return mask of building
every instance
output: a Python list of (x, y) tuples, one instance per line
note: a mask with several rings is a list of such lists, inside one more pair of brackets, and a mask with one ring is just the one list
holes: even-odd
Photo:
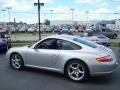
[(112, 20), (108, 21), (102, 21), (97, 23), (96, 25), (99, 30), (104, 30), (108, 28), (111, 30), (116, 30), (116, 26), (115, 28), (116, 24), (115, 26), (115, 20)]
[(116, 19), (115, 22), (115, 30), (120, 32), (120, 19)]

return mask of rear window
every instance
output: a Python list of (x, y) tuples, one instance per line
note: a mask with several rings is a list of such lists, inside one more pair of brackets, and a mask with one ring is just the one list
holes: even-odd
[(74, 38), (73, 40), (80, 43), (85, 45), (88, 46), (92, 47), (93, 48), (97, 48), (97, 45), (94, 43), (90, 41), (78, 38)]
[(103, 35), (101, 35), (95, 34), (95, 36), (97, 36), (99, 38), (107, 38)]

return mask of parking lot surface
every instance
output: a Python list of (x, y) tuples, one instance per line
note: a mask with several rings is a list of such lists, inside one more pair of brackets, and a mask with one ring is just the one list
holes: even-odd
[[(64, 77), (64, 75), (58, 73), (45, 71), (36, 69), (26, 68), (23, 70), (19, 71), (15, 70), (10, 67), (8, 62), (5, 57), (5, 53), (1, 53), (0, 56), (0, 90), (120, 90), (120, 67), (117, 68), (114, 73), (110, 74), (111, 75), (92, 77), (88, 81), (81, 83), (76, 83), (71, 81)], [(117, 56), (118, 61), (120, 64), (120, 53), (118, 48), (113, 48), (113, 49)]]
[[(10, 35), (12, 40), (14, 41), (19, 40), (38, 40), (39, 39), (39, 35), (37, 34), (30, 33), (28, 34), (14, 34)], [(47, 34), (48, 33), (44, 34), (41, 34), (41, 38), (43, 38), (47, 36), (54, 35), (56, 34), (49, 34), (51, 33)], [(113, 41), (120, 42), (120, 35), (118, 35), (117, 39), (111, 39), (111, 41)]]

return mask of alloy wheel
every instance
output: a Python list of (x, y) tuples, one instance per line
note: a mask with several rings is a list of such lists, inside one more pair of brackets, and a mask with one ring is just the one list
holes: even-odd
[(85, 75), (85, 71), (83, 67), (80, 63), (71, 63), (68, 68), (68, 74), (70, 78), (76, 81), (77, 81), (81, 80), (84, 76)]
[(10, 59), (11, 66), (16, 69), (21, 69), (21, 68), (23, 65), (22, 59), (20, 55), (15, 53), (14, 55), (13, 53)]

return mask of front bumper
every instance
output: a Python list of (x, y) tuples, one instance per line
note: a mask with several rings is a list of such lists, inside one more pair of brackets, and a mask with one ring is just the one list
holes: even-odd
[(0, 44), (0, 50), (3, 50), (7, 48), (7, 45), (5, 44)]

